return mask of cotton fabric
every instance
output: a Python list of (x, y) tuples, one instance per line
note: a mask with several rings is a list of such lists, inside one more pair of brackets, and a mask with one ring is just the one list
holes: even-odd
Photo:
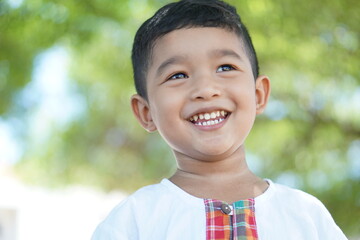
[[(158, 184), (148, 186), (140, 189), (116, 206), (109, 215), (97, 228), (91, 240), (160, 240), (164, 239), (179, 240), (187, 239), (192, 240), (210, 240), (207, 234), (208, 225), (206, 204), (207, 200), (195, 197), (187, 193), (165, 178)], [(269, 187), (263, 194), (253, 199), (253, 213), (255, 217), (253, 226), (256, 230), (257, 237), (261, 240), (325, 240), (343, 240), (347, 239), (340, 229), (335, 223), (330, 214), (322, 203), (314, 197), (304, 192), (287, 187), (268, 180)], [(238, 238), (235, 234), (233, 239), (252, 239), (250, 238)]]
[[(257, 231), (255, 218), (255, 214), (254, 199), (250, 199), (242, 200), (229, 204), (223, 201), (211, 199), (204, 199), (205, 208), (206, 212), (206, 240), (227, 240), (231, 239), (244, 240), (258, 240)], [(224, 211), (223, 208), (225, 206), (232, 210), (230, 211)]]

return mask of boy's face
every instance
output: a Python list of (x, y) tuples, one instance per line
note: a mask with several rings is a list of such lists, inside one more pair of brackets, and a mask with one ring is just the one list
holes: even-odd
[(158, 40), (154, 46), (151, 64), (148, 71), (147, 80), (148, 102), (136, 94), (132, 99), (132, 106), (135, 114), (142, 125), (149, 131), (157, 130), (173, 150), (178, 158), (182, 156), (203, 161), (211, 161), (231, 156), (242, 146), (254, 122), (256, 114), (261, 113), (267, 102), (269, 91), (269, 80), (264, 76), (260, 76), (255, 83), (250, 63), (240, 40), (236, 34), (220, 28), (192, 28), (172, 31)]

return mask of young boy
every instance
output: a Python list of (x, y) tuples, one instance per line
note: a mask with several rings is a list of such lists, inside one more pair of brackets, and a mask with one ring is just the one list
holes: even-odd
[(258, 66), (256, 54), (249, 35), (234, 8), (221, 1), (213, 0), (184, 0), (166, 5), (140, 27), (135, 38), (132, 57), (137, 94), (132, 97), (131, 102), (134, 114), (142, 126), (149, 132), (158, 131), (173, 151), (178, 167), (174, 175), (158, 184), (142, 188), (118, 205), (95, 231), (92, 239), (143, 239), (160, 240), (193, 239), (197, 240), (234, 239), (289, 240), (289, 239), (320, 240), (340, 240), (346, 238), (322, 203), (314, 197), (298, 190), (291, 189), (257, 177), (248, 168), (245, 157), (244, 142), (253, 125), (256, 115), (262, 113), (268, 101), (270, 90), (270, 82), (268, 77), (258, 74)]

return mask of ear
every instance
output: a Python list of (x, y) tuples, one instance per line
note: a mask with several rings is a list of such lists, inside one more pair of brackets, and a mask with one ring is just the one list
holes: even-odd
[(256, 114), (260, 114), (264, 111), (269, 99), (271, 89), (270, 85), (270, 81), (268, 77), (263, 75), (260, 75), (256, 80), (255, 86), (256, 88)]
[(144, 98), (137, 94), (136, 94), (131, 97), (131, 106), (134, 114), (138, 121), (142, 126), (143, 128), (149, 132), (152, 132), (156, 130), (156, 127), (154, 123), (150, 112), (150, 108), (148, 102)]

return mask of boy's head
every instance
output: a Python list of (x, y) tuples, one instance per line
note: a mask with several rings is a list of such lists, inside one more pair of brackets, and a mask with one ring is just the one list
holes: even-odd
[(234, 8), (220, 1), (198, 0), (185, 0), (165, 6), (160, 10), (140, 28), (135, 38), (133, 54), (133, 60), (136, 86), (139, 94), (132, 95), (131, 106), (138, 121), (149, 132), (157, 131), (172, 149), (178, 161), (179, 166), (191, 159), (203, 161), (216, 161), (241, 155), (243, 144), (254, 123), (256, 115), (263, 111), (268, 99), (270, 88), (269, 79), (265, 76), (258, 76), (258, 70), (255, 52), (252, 46), (251, 41)]
[(149, 67), (152, 63), (152, 50), (157, 40), (161, 37), (175, 30), (184, 28), (203, 27), (218, 27), (235, 33), (239, 38), (242, 44), (245, 52), (250, 62), (254, 79), (258, 78), (259, 70), (258, 63), (255, 50), (252, 43), (250, 36), (246, 28), (243, 24), (235, 8), (219, 0), (182, 0), (178, 2), (168, 4), (157, 11), (154, 16), (147, 20), (138, 30), (134, 41), (132, 53), (132, 60), (134, 72), (135, 87), (139, 95), (146, 99), (148, 98), (147, 93), (147, 87), (146, 80)]

